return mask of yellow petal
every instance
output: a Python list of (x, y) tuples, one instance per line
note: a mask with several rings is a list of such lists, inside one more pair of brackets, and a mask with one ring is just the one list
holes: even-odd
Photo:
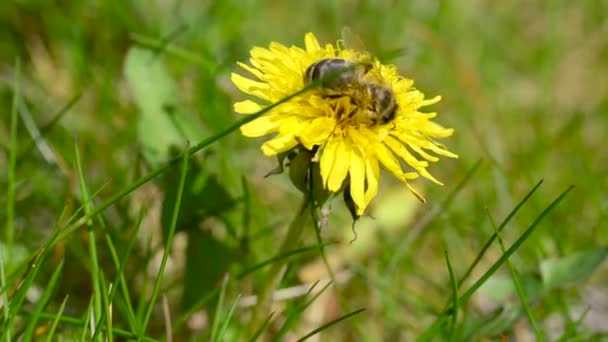
[(264, 73), (263, 73), (259, 70), (241, 62), (237, 62), (238, 67), (239, 66), (250, 73), (256, 77), (261, 80), (264, 80)]
[(428, 138), (420, 134), (417, 136), (423, 136), (423, 138), (418, 138), (410, 134), (394, 134), (394, 136), (398, 137), (401, 141), (405, 143), (409, 146), (415, 145), (421, 148), (433, 151), (437, 154), (453, 158), (457, 158), (459, 156), (439, 146)]
[(427, 122), (425, 129), (425, 132), (429, 135), (440, 138), (447, 137), (451, 136), (453, 134), (454, 130), (454, 129), (449, 128), (445, 128), (440, 125), (433, 122)]
[(363, 134), (358, 128), (354, 127), (349, 127), (347, 131), (349, 136), (353, 142), (353, 145), (357, 147), (360, 151), (367, 155), (366, 151), (370, 149), (374, 144), (369, 137)]
[(321, 49), (321, 48), (317, 39), (313, 33), (310, 32), (305, 35), (305, 45), (306, 51), (311, 52), (313, 52)]
[(430, 174), (426, 168), (425, 168), (417, 170), (419, 173), (419, 174), (428, 179), (439, 185), (443, 185), (443, 183), (438, 180), (433, 176)]
[(334, 130), (335, 126), (335, 119), (327, 117), (321, 117), (313, 120), (308, 123), (304, 129), (300, 133), (300, 139), (303, 145), (308, 149), (312, 149), (314, 145), (319, 145), (326, 140), (329, 136)]
[(424, 106), (428, 106), (436, 103), (440, 101), (441, 101), (441, 96), (435, 96), (435, 97), (421, 101), (420, 105), (419, 105), (420, 107)]
[(334, 158), (334, 162), (331, 169), (328, 180), (327, 185), (327, 189), (330, 191), (335, 192), (339, 191), (347, 175), (349, 169), (350, 163), (351, 151), (350, 147), (345, 143), (343, 139), (339, 139), (336, 149)]
[(417, 144), (421, 147), (432, 151), (436, 153), (437, 154), (453, 158), (458, 158), (458, 155), (455, 154), (441, 147), (440, 147), (435, 143), (429, 140), (418, 140), (420, 139), (416, 140)]
[(309, 121), (307, 118), (303, 118), (292, 114), (293, 113), (285, 112), (281, 115), (280, 122), (280, 129), (281, 134), (288, 134), (286, 133), (292, 134), (296, 136), (300, 135), (302, 130), (305, 128), (305, 124)]
[(249, 137), (259, 137), (270, 133), (277, 130), (281, 123), (279, 115), (264, 115), (248, 123), (241, 126), (240, 129), (243, 135)]
[(426, 203), (426, 199), (417, 191), (411, 186), (407, 180), (402, 180), (403, 182), (411, 193), (417, 197), (422, 203)]
[(231, 78), (232, 82), (242, 91), (250, 95), (258, 97), (266, 100), (270, 100), (268, 95), (271, 88), (267, 83), (258, 82), (244, 77), (236, 73), (232, 73)]
[(261, 61), (271, 62), (276, 58), (275, 54), (268, 49), (259, 47), (255, 47), (250, 50), (250, 55), (254, 58)]
[(273, 139), (268, 141), (262, 145), (262, 150), (265, 155), (270, 156), (275, 155), (279, 153), (287, 151), (296, 146), (298, 143), (293, 134), (283, 134), (285, 135), (280, 135)]
[(332, 57), (336, 56), (336, 53), (333, 45), (331, 44), (326, 44), (325, 49), (325, 51), (324, 51), (327, 57)]
[(368, 157), (365, 159), (366, 167), (366, 179), (367, 187), (365, 195), (365, 205), (361, 208), (359, 208), (360, 212), (357, 214), (361, 215), (367, 206), (376, 195), (378, 190), (378, 186), (380, 173), (379, 167), (378, 160), (372, 157)]
[(403, 145), (403, 143), (392, 137), (388, 135), (383, 142), (396, 154), (404, 160), (411, 166), (416, 169), (421, 168), (427, 167), (428, 163), (424, 161), (420, 161), (415, 158)]
[(440, 159), (436, 157), (429, 154), (425, 151), (416, 145), (412, 144), (408, 144), (409, 147), (422, 157), (427, 160), (433, 162), (435, 162), (439, 160)]
[(285, 45), (275, 42), (271, 42), (269, 46), (269, 50), (274, 53), (277, 58), (282, 59), (287, 59), (291, 57), (289, 51), (289, 50)]
[(401, 174), (401, 177), (406, 180), (413, 180), (419, 178), (419, 173), (415, 172), (408, 172)]
[(397, 94), (401, 94), (405, 93), (412, 87), (414, 83), (413, 80), (408, 79), (399, 77), (394, 81), (392, 85), (393, 89)]
[(280, 70), (274, 65), (274, 62), (269, 62), (265, 60), (252, 57), (250, 60), (251, 65), (255, 68), (260, 69), (258, 70), (263, 70), (266, 75), (271, 75), (275, 76), (279, 74)]
[[(349, 172), (350, 176), (350, 192), (351, 196), (357, 207), (357, 212), (364, 210), (366, 206), (365, 189), (365, 176), (366, 170), (365, 157), (358, 152), (354, 150), (351, 151), (351, 156)], [(358, 215), (362, 215), (359, 212)]]
[(337, 147), (337, 139), (329, 139), (329, 140), (321, 152), (320, 163), (320, 170), (323, 183), (324, 187), (327, 188), (329, 177), (335, 161), (335, 154)]
[(379, 143), (374, 146), (374, 150), (375, 154), (378, 159), (388, 171), (396, 175), (400, 175), (403, 173), (398, 161), (394, 156), (390, 150), (383, 144)]
[(234, 110), (236, 113), (245, 114), (251, 114), (256, 113), (263, 109), (263, 107), (259, 104), (253, 101), (249, 100), (245, 100), (245, 101), (238, 102), (234, 104)]

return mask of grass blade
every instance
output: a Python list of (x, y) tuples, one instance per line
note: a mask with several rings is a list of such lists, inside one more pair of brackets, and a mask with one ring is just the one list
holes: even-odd
[[(8, 299), (7, 291), (8, 287), (6, 280), (5, 270), (4, 265), (4, 250), (0, 244), (0, 286), (2, 298), (2, 306), (4, 319), (8, 319), (10, 312), (9, 313), (10, 308), (9, 305), (11, 304)], [(10, 342), (10, 331), (8, 326), (7, 329), (6, 341)]]
[[(109, 302), (113, 304), (116, 292), (120, 289), (126, 308), (125, 307), (128, 322), (130, 327), (133, 331), (137, 331), (139, 329), (131, 300), (131, 296), (128, 289), (128, 284), (124, 276), (124, 271), (135, 242), (143, 216), (142, 214), (136, 224), (136, 229), (129, 240), (128, 244), (124, 253), (123, 257), (119, 260), (114, 246), (109, 235), (106, 236), (107, 245), (115, 265), (118, 264), (118, 268), (117, 273), (112, 283), (113, 285), (108, 297)], [(102, 316), (102, 320), (106, 318)]]
[[(484, 273), (460, 298), (461, 305), (464, 305), (479, 288), (490, 278), (504, 263), (527, 239), (534, 231), (542, 219), (561, 202), (566, 195), (574, 188), (574, 186), (570, 186), (563, 192), (541, 212), (533, 222), (511, 247), (491, 266), (489, 270)], [(419, 337), (418, 341), (426, 341), (431, 340), (434, 335), (438, 333), (439, 329), (445, 322), (447, 318), (447, 313), (451, 312), (452, 305), (441, 314), (437, 318), (433, 324)]]
[[(66, 295), (63, 300), (60, 306), (56, 316), (52, 323), (52, 324), (48, 333), (47, 336), (46, 342), (52, 342), (53, 340), (54, 335), (60, 319), (62, 317), (65, 306), (70, 295)], [(38, 315), (40, 317), (41, 315), (42, 314)]]
[(405, 253), (409, 250), (412, 243), (421, 235), (425, 228), (450, 206), (456, 197), (456, 196), (472, 178), (482, 164), (482, 160), (480, 158), (471, 168), (442, 202), (416, 223), (412, 228), (406, 238), (401, 241), (394, 254), (387, 268), (388, 273), (394, 271), (398, 264), (405, 255)]
[[(587, 307), (576, 321), (567, 323), (566, 328), (561, 337), (556, 341), (561, 342), (565, 342), (569, 341), (576, 340), (577, 334), (579, 332), (584, 332), (585, 330), (581, 328), (584, 321), (592, 307)], [(584, 339), (580, 338), (577, 340), (581, 341)]]
[[(117, 273), (112, 283), (113, 285), (108, 295), (107, 302), (109, 305), (114, 303), (114, 296), (117, 290), (117, 287), (120, 287), (125, 302), (128, 322), (132, 331), (138, 331), (139, 328), (136, 320), (131, 301), (131, 297), (128, 290), (128, 285), (124, 276), (124, 272), (126, 264), (134, 245), (144, 217), (144, 211), (142, 208), (135, 225), (135, 229), (130, 238), (124, 254), (121, 260), (119, 261), (114, 245), (109, 234), (105, 235), (109, 251), (112, 259), (117, 269)], [(107, 317), (104, 310), (95, 325), (100, 326)], [(98, 330), (94, 333), (97, 334)], [(93, 337), (94, 340), (95, 335)]]
[(158, 274), (154, 286), (153, 291), (140, 328), (137, 341), (141, 341), (145, 332), (152, 313), (153, 308), (159, 293), (162, 280), (167, 261), (171, 251), (178, 218), (182, 200), (186, 176), (189, 164), (188, 165), (190, 153), (188, 148), (182, 157), (182, 166), (180, 179), (179, 183), (170, 227)]
[(220, 290), (221, 289), (216, 287), (211, 291), (201, 298), (187, 311), (181, 314), (175, 321), (172, 326), (172, 331), (177, 331), (188, 319), (193, 313), (197, 311), (210, 300), (217, 295)]
[[(523, 289), (516, 270), (512, 264), (510, 260), (506, 260), (506, 263), (511, 275), (514, 285), (522, 306), (527, 316), (529, 322), (535, 334), (537, 341), (541, 341), (545, 340), (544, 335), (539, 329), (534, 318), (529, 305), (527, 297)], [(504, 242), (493, 219), (488, 211), (486, 210), (489, 219), (494, 230), (503, 255), (504, 255), (505, 251), (505, 247)]]
[[(507, 216), (500, 225), (497, 229), (498, 233), (502, 232), (504, 228), (521, 208), (529, 199), (543, 183), (543, 180), (540, 180), (524, 197), (514, 208)], [(461, 278), (458, 283), (460, 287), (472, 273), (472, 272), (496, 238), (497, 237), (496, 232), (486, 243), (478, 254), (476, 258)]]
[(214, 342), (219, 340), (216, 338), (219, 326), (219, 320), (221, 313), (221, 308), (222, 308), (225, 296), (225, 292), (227, 287), (229, 277), (225, 274), (222, 284), (217, 305), (216, 308), (212, 326), (210, 340), (210, 341)]
[(333, 325), (338, 323), (349, 318), (362, 312), (366, 310), (366, 308), (363, 308), (356, 310), (345, 315), (339, 317), (315, 329), (309, 333), (297, 340), (299, 342), (303, 341), (332, 326)]
[[(237, 279), (242, 279), (247, 275), (252, 273), (264, 267), (273, 263), (277, 262), (295, 255), (313, 251), (318, 250), (318, 246), (316, 245), (314, 246), (304, 247), (292, 250), (273, 257), (259, 263), (242, 271), (237, 277)], [(333, 242), (329, 242), (324, 244), (324, 246), (335, 244)]]
[(37, 134), (32, 137), (32, 139), (21, 152), (18, 157), (17, 164), (19, 165), (22, 161), (26, 160), (29, 153), (40, 141), (61, 119), (64, 115), (68, 113), (71, 108), (81, 99), (82, 93), (79, 93), (70, 99), (71, 100), (57, 112), (49, 122), (38, 130)]
[(10, 338), (10, 329), (12, 326), (13, 322), (17, 316), (17, 312), (20, 310), (27, 293), (46, 258), (46, 250), (43, 249), (34, 257), (30, 263), (30, 265), (26, 271), (24, 277), (18, 281), (13, 291), (12, 298), (9, 294), (8, 304), (9, 302), (9, 313), (5, 319), (0, 330), (3, 333), (0, 339), (4, 339), (6, 337)]
[(196, 64), (200, 66), (211, 74), (215, 73), (218, 68), (218, 66), (213, 60), (201, 57), (201, 54), (197, 53), (193, 53), (187, 50), (178, 47), (173, 44), (169, 43), (167, 39), (158, 39), (149, 37), (136, 33), (131, 35), (131, 39), (136, 43), (142, 46), (164, 51), (165, 51), (169, 54), (173, 55), (191, 63)]
[(49, 301), (56, 287), (59, 276), (63, 269), (64, 261), (62, 261), (56, 268), (51, 277), (49, 281), (45, 286), (45, 289), (42, 296), (35, 307), (34, 312), (27, 325), (23, 335), (23, 340), (27, 341), (31, 340), (35, 328), (41, 314), (45, 308)]
[(478, 281), (473, 284), (461, 298), (461, 302), (466, 302), (472, 295), (491, 275), (495, 273), (498, 268), (521, 246), (534, 231), (543, 218), (560, 203), (563, 199), (575, 186), (570, 186), (563, 192), (546, 208), (545, 208), (515, 243), (511, 246), (487, 272), (482, 275)]
[[(83, 318), (79, 318), (52, 313), (44, 312), (39, 316), (40, 320), (56, 320), (67, 325), (78, 327), (82, 327), (88, 324), (88, 319)], [(113, 327), (111, 333), (115, 337), (122, 337), (129, 340), (133, 340), (137, 338), (137, 334), (120, 328)], [(17, 314), (20, 316), (31, 317), (32, 313), (27, 311), (22, 311)], [(144, 336), (143, 341), (148, 342), (157, 342), (158, 340)], [(105, 326), (101, 326), (100, 329), (105, 330)], [(86, 312), (91, 312), (88, 308)]]
[[(92, 204), (87, 185), (85, 179), (78, 147), (77, 143), (75, 141), (75, 159), (79, 182), (81, 195), (81, 199), (84, 204), (85, 213), (88, 217), (87, 223), (88, 235), (90, 265), (91, 267), (91, 279), (93, 290), (93, 316), (91, 320), (93, 330), (92, 333), (96, 336), (95, 331), (97, 328), (95, 324), (97, 320), (101, 315), (102, 309), (102, 297), (100, 287), (100, 272), (96, 244), (96, 235), (92, 220), (95, 215), (91, 215), (92, 208)], [(97, 337), (96, 341), (102, 340), (98, 337)]]
[(249, 342), (254, 342), (258, 340), (258, 339), (264, 331), (272, 319), (274, 315), (274, 312), (271, 312), (267, 318), (260, 326), (249, 340)]
[[(298, 316), (300, 314), (314, 302), (333, 282), (330, 281), (317, 293), (309, 300), (299, 305), (288, 313), (284, 323), (276, 334), (276, 338), (279, 339), (286, 334), (293, 323)], [(314, 289), (318, 283), (317, 280), (310, 288), (304, 296), (305, 299)]]
[(217, 335), (217, 340), (220, 341), (224, 341), (224, 336), (228, 328), (228, 326), (236, 308), (240, 300), (241, 296), (240, 294), (239, 294), (236, 299), (235, 299), (226, 316), (223, 320), (222, 324)]
[(94, 326), (93, 328), (94, 323), (91, 318), (92, 318), (93, 312), (93, 306), (94, 298), (91, 298), (91, 299), (87, 308), (85, 315), (82, 333), (80, 340), (81, 342), (85, 342), (86, 340), (87, 330), (87, 326), (89, 326), (91, 331), (91, 337), (93, 334)]
[[(102, 315), (109, 318), (105, 320), (106, 326), (106, 331), (111, 332), (112, 330), (112, 304), (109, 300), (108, 295), (108, 289), (105, 278), (103, 273), (100, 273), (100, 286), (102, 298)], [(90, 340), (95, 340), (98, 331), (100, 330), (101, 324), (96, 322), (95, 326), (97, 327), (93, 336)], [(109, 342), (113, 342), (113, 337), (111, 333), (108, 333), (106, 339)], [(113, 284), (110, 284), (111, 287), (114, 287)]]
[(450, 335), (449, 341), (455, 340), (454, 339), (456, 328), (457, 318), (460, 305), (458, 290), (458, 286), (455, 274), (450, 261), (449, 256), (447, 251), (445, 251), (445, 256), (446, 262), (448, 269), (452, 291), (452, 304), (451, 317), (452, 317), (450, 329)]

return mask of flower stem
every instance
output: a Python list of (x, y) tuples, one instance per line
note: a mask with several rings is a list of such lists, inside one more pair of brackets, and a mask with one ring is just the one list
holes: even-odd
[[(252, 332), (258, 330), (267, 317), (261, 317), (270, 311), (272, 300), (272, 295), (280, 284), (287, 266), (288, 258), (286, 257), (278, 260), (272, 264), (266, 278), (266, 282), (259, 295), (257, 303), (253, 310), (250, 328)], [(287, 232), (280, 247), (278, 255), (283, 255), (296, 248), (300, 240), (308, 215), (307, 209), (310, 202), (310, 197), (305, 195), (299, 209), (290, 224)]]

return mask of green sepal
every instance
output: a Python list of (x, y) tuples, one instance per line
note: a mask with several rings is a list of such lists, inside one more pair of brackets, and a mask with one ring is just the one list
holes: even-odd
[(285, 158), (289, 156), (294, 153), (292, 149), (289, 151), (280, 153), (276, 156), (277, 158), (277, 163), (278, 163), (276, 168), (270, 171), (264, 176), (265, 178), (273, 175), (277, 175), (283, 173), (284, 169), (284, 164)]
[(294, 185), (299, 190), (303, 193), (307, 193), (309, 191), (308, 182), (309, 168), (311, 167), (313, 154), (311, 151), (305, 150), (300, 150), (291, 160), (289, 166), (289, 175), (290, 179)]
[(313, 162), (310, 167), (312, 168), (310, 170), (312, 181), (310, 188), (311, 193), (313, 202), (315, 207), (320, 207), (330, 198), (331, 192), (327, 191), (323, 185), (322, 179), (320, 171), (320, 164), (316, 162)]
[(357, 209), (354, 201), (350, 192), (350, 187), (346, 186), (343, 191), (343, 198), (344, 202), (352, 217), (355, 222), (361, 217), (357, 213)]

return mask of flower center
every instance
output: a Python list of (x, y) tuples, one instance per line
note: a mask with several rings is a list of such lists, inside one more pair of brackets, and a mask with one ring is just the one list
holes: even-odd
[(385, 123), (379, 120), (381, 113), (378, 112), (374, 99), (372, 98), (362, 90), (355, 90), (353, 89), (341, 96), (329, 99), (329, 105), (334, 117), (340, 126), (372, 126), (381, 123)]

